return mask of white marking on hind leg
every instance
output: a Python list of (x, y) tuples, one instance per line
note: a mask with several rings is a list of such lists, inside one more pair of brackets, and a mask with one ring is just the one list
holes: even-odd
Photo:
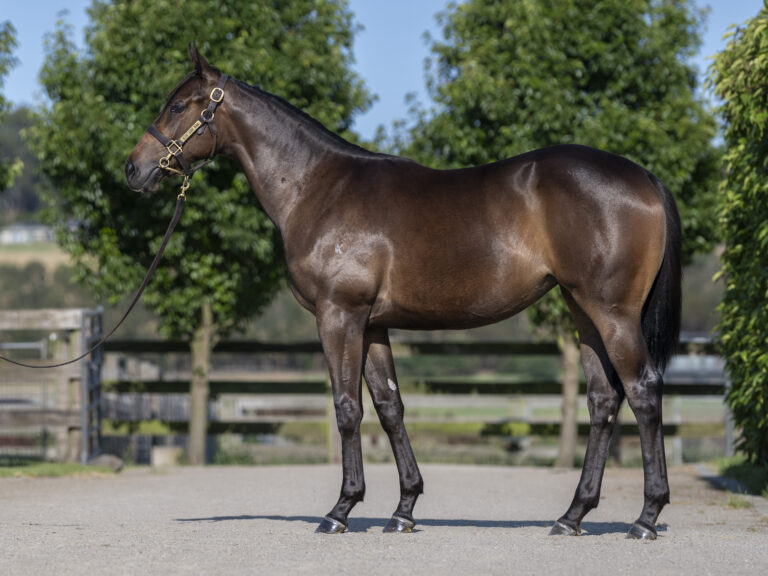
[(397, 389), (397, 385), (392, 379), (388, 378), (387, 379), (387, 383), (389, 387), (392, 391), (396, 391)]

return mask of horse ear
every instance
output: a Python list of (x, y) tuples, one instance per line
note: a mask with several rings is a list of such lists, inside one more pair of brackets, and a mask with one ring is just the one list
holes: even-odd
[(200, 53), (198, 49), (195, 40), (188, 45), (190, 59), (194, 66), (196, 72), (203, 77), (217, 74), (218, 70), (214, 67), (210, 65)]

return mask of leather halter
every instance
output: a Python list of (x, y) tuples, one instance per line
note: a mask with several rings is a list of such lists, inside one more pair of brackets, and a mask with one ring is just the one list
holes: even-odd
[[(190, 165), (189, 161), (183, 156), (183, 146), (194, 134), (202, 134), (209, 125), (211, 133), (214, 137), (214, 144), (210, 159), (215, 152), (217, 131), (213, 122), (216, 109), (225, 96), (223, 88), (229, 77), (222, 74), (217, 85), (211, 92), (209, 96), (210, 100), (208, 107), (201, 112), (200, 116), (181, 137), (175, 140), (168, 138), (152, 124), (147, 131), (158, 140), (168, 151), (167, 155), (159, 159), (158, 164), (160, 168), (166, 171), (182, 175), (188, 179), (195, 171), (208, 161), (208, 159), (194, 166)], [(176, 159), (182, 169), (173, 168), (169, 165), (172, 158)]]

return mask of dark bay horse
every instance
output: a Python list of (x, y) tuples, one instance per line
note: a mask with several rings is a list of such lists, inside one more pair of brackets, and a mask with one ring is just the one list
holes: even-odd
[(571, 506), (553, 526), (552, 534), (578, 534), (583, 516), (598, 504), (611, 431), (625, 395), (638, 421), (644, 469), (644, 506), (628, 537), (655, 538), (657, 517), (669, 498), (661, 419), (662, 371), (676, 344), (680, 322), (680, 221), (672, 195), (653, 174), (624, 158), (587, 147), (570, 145), (549, 147), (485, 166), (445, 171), (429, 169), (407, 159), (372, 153), (346, 142), (280, 98), (226, 76), (207, 63), (192, 44), (189, 51), (196, 70), (181, 81), (150, 130), (142, 137), (126, 161), (126, 178), (133, 189), (153, 192), (167, 175), (193, 172), (193, 163), (222, 153), (237, 158), (262, 206), (282, 234), (292, 290), (301, 305), (314, 314), (329, 369), (343, 456), (343, 481), (339, 500), (318, 528), (318, 532), (344, 532), (349, 512), (365, 493), (360, 437), (362, 374), (392, 446), (399, 475), (401, 498), (385, 531), (409, 531), (414, 527), (413, 508), (424, 486), (403, 422), (403, 410), (387, 329), (453, 329), (483, 326), (517, 314), (559, 284), (577, 325), (586, 379), (591, 426), (582, 474)]

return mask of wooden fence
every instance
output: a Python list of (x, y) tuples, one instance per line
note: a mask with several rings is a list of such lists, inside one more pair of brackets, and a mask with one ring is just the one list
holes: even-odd
[[(507, 342), (394, 342), (393, 347), (406, 409), (406, 420), (418, 456), (450, 460), (459, 453), (485, 452), (488, 461), (510, 461), (502, 453), (538, 452), (541, 462), (554, 457), (552, 438), (559, 433), (560, 413), (559, 351), (553, 343)], [(297, 429), (323, 436), (313, 457), (338, 459), (338, 445), (325, 367), (319, 342), (285, 344), (248, 341), (221, 342), (214, 350), (210, 379), (209, 428), (212, 444), (228, 435), (259, 435), (279, 444), (271, 453), (270, 461), (281, 461), (279, 433)], [(184, 436), (188, 419), (189, 351), (187, 343), (168, 341), (112, 341), (106, 345), (106, 366), (102, 413), (108, 431), (143, 437), (153, 444), (161, 444), (174, 435)], [(725, 385), (721, 364), (707, 338), (685, 340), (665, 379), (664, 421), (668, 455), (673, 464), (697, 457), (695, 445), (686, 456), (684, 444), (707, 438), (719, 453), (727, 449), (728, 418), (722, 401)], [(363, 425), (364, 445), (369, 457), (386, 457), (387, 447), (366, 392)], [(494, 367), (500, 358), (543, 359), (535, 373), (516, 373)], [(637, 442), (634, 417), (625, 405), (620, 417), (621, 431), (630, 447)], [(579, 433), (583, 440), (589, 425), (582, 381), (578, 415)], [(461, 370), (419, 370), (430, 359), (438, 365), (463, 359)], [(421, 444), (420, 435), (428, 436), (429, 442)]]
[[(26, 368), (4, 362), (0, 363), (0, 459), (36, 457), (47, 459), (87, 461), (98, 441), (100, 397), (101, 351), (97, 351), (81, 362), (44, 370)], [(101, 310), (78, 309), (0, 310), (0, 333), (40, 331), (46, 333), (43, 338), (35, 342), (0, 342), (0, 350), (5, 354), (17, 354), (21, 351), (33, 352), (36, 358), (22, 357), (27, 363), (42, 364), (66, 360), (86, 349), (101, 336)]]

